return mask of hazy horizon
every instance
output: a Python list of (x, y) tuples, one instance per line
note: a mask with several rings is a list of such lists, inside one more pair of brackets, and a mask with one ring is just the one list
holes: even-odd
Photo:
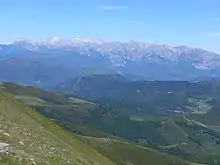
[(9, 0), (1, 2), (0, 11), (0, 16), (3, 26), (0, 27), (0, 43), (10, 43), (19, 38), (24, 37), (33, 40), (40, 40), (49, 37), (57, 36), (59, 38), (74, 38), (78, 37), (99, 39), (109, 41), (124, 41), (135, 40), (143, 42), (170, 45), (183, 45), (200, 48), (215, 52), (220, 53), (220, 1), (216, 0), (188, 0), (184, 1), (166, 0), (161, 2), (160, 0), (150, 1), (141, 0), (136, 2), (135, 1), (115, 0), (96, 0), (92, 1), (86, 0), (79, 1), (63, 0), (65, 1), (40, 0), (33, 2), (26, 0)]

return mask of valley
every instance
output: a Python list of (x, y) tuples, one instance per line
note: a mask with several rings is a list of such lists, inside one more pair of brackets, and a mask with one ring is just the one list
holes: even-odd
[[(200, 164), (218, 164), (220, 160), (219, 154), (220, 152), (220, 123), (218, 119), (218, 104), (220, 87), (217, 83), (207, 82), (192, 83), (186, 82), (158, 82), (130, 81), (110, 75), (100, 76), (95, 76), (82, 78), (79, 84), (71, 84), (78, 90), (73, 90), (72, 86), (67, 86), (70, 90), (66, 89), (62, 91), (57, 87), (60, 93), (56, 93), (29, 86), (23, 86), (12, 83), (2, 83), (2, 90), (10, 95), (15, 99), (33, 108), (38, 112), (50, 119), (81, 141), (98, 151), (114, 163), (119, 164), (123, 164), (130, 163), (140, 165), (147, 160), (156, 165), (158, 164), (157, 159), (153, 155), (162, 159), (165, 165), (180, 162), (183, 164), (192, 164), (192, 162)], [(138, 154), (134, 157), (128, 156), (135, 151)], [(90, 93), (83, 90), (84, 89), (90, 89)], [(128, 153), (123, 153), (125, 147)], [(136, 87), (140, 87), (138, 93)], [(122, 151), (118, 148), (116, 148), (121, 146)], [(166, 164), (165, 158), (168, 160)]]
[(1, 22), (0, 31), (0, 165), (220, 165), (220, 0), (91, 0), (3, 0), (0, 4), (0, 18)]

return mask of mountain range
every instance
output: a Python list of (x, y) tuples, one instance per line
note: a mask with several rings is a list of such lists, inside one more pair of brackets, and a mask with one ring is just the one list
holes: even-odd
[(145, 43), (136, 41), (122, 42), (111, 42), (79, 38), (71, 39), (60, 39), (56, 37), (40, 41), (32, 41), (24, 39), (18, 40), (10, 44), (0, 44), (0, 156), (0, 164), (6, 165), (29, 164), (35, 165), (40, 164), (64, 165), (68, 164), (143, 165), (220, 165), (220, 124), (219, 120), (220, 92), (220, 55), (201, 49), (184, 46), (171, 46)]
[(98, 40), (84, 39), (79, 38), (71, 39), (60, 39), (55, 37), (40, 41), (18, 40), (10, 44), (4, 44), (0, 45), (0, 80), (5, 81), (11, 81), (27, 85), (31, 85), (43, 87), (45, 88), (59, 84), (71, 78), (94, 74), (122, 74), (135, 79), (156, 80), (182, 80), (193, 81), (209, 79), (218, 79), (220, 74), (220, 55), (202, 49), (183, 46), (173, 46), (145, 43), (136, 41), (122, 42), (110, 42)]

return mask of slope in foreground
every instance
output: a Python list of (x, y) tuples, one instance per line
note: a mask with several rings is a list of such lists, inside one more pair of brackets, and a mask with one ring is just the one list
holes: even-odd
[[(25, 106), (21, 103), (11, 98), (10, 95), (0, 92), (0, 150), (1, 152), (0, 159), (1, 157), (0, 164), (29, 164), (34, 164), (41, 165), (50, 164), (54, 165), (81, 164), (87, 165), (94, 164), (102, 164), (109, 165), (114, 164), (108, 159), (103, 156), (96, 151), (67, 133), (58, 126), (54, 124), (33, 110)], [(9, 144), (6, 148), (1, 145), (3, 144)]]

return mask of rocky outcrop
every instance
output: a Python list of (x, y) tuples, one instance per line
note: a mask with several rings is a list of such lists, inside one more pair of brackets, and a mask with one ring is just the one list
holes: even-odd
[(10, 145), (6, 143), (0, 142), (0, 153), (10, 154), (11, 150), (11, 149)]

